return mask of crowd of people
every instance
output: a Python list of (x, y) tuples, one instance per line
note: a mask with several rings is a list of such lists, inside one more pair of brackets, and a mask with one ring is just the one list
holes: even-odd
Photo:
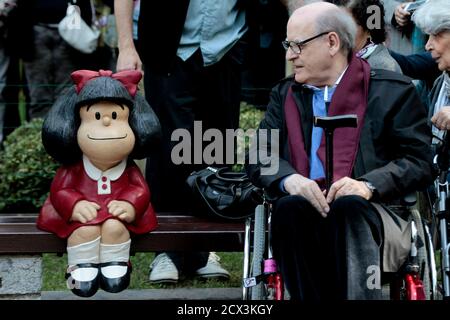
[[(367, 288), (367, 270), (375, 265), (383, 272), (397, 272), (409, 253), (411, 216), (401, 200), (407, 195), (427, 188), (433, 179), (432, 148), (450, 127), (450, 0), (429, 0), (410, 11), (406, 2), (394, 0), (272, 0), (232, 0), (219, 2), (194, 0), (176, 1), (138, 1), (128, 0), (102, 1), (116, 16), (118, 48), (101, 47), (92, 55), (81, 54), (61, 39), (57, 27), (70, 0), (5, 1), (11, 10), (3, 9), (0, 43), (0, 90), (7, 84), (7, 69), (12, 61), (23, 60), (29, 98), (28, 118), (45, 117), (56, 98), (68, 84), (70, 72), (78, 69), (137, 70), (143, 72), (145, 97), (159, 119), (162, 136), (146, 158), (145, 177), (151, 191), (151, 202), (156, 212), (191, 212), (194, 204), (185, 180), (193, 170), (205, 167), (206, 163), (177, 165), (170, 159), (176, 142), (171, 139), (174, 130), (182, 128), (194, 134), (196, 121), (201, 121), (203, 130), (217, 129), (222, 133), (239, 127), (239, 111), (244, 86), (263, 86), (269, 94), (248, 99), (267, 106), (264, 118), (259, 126), (259, 139), (272, 142), (269, 136), (276, 130), (279, 135), (279, 152), (260, 153), (261, 149), (275, 147), (268, 143), (256, 143), (249, 150), (259, 162), (246, 164), (247, 173), (254, 184), (265, 189), (273, 198), (273, 251), (291, 298), (297, 300), (352, 299), (381, 299), (381, 287)], [(197, 252), (193, 247), (191, 253), (158, 252), (150, 267), (149, 281), (156, 283), (176, 283), (183, 275), (227, 280), (230, 276), (214, 252)], [(325, 183), (325, 141), (323, 129), (313, 126), (313, 117), (357, 114), (358, 127), (337, 129), (334, 141), (334, 172), (331, 186), (327, 191)], [(96, 25), (98, 1), (80, 0), (76, 4), (80, 7), (82, 19)], [(5, 120), (5, 101), (0, 93), (0, 130)], [(266, 175), (263, 170), (274, 161), (280, 164), (275, 174)], [(283, 79), (285, 73), (283, 55), (287, 63), (288, 76)], [(27, 23), (16, 24), (18, 17)], [(220, 162), (207, 165), (223, 166)]]

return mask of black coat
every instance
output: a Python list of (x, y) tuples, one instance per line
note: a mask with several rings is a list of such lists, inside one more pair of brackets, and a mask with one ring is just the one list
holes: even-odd
[(441, 73), (436, 62), (432, 57), (430, 52), (425, 52), (414, 54), (408, 55), (404, 55), (391, 51), (390, 52), (391, 56), (395, 59), (400, 66), (404, 75), (412, 78), (426, 81), (428, 87), (431, 88), (433, 84), (436, 79)]
[[(376, 188), (381, 201), (393, 203), (394, 199), (398, 200), (403, 196), (430, 183), (432, 179), (432, 171), (431, 166), (432, 160), (430, 148), (431, 140), (430, 130), (426, 123), (426, 111), (420, 100), (412, 83), (407, 77), (390, 71), (374, 69), (371, 73), (369, 92), (369, 100), (357, 156), (353, 170), (353, 178), (370, 181)], [(284, 114), (284, 102), (288, 88), (294, 83), (293, 77), (289, 77), (280, 82), (272, 91), (271, 98), (266, 114), (260, 125), (260, 129), (271, 129), (280, 128), (280, 140), (279, 171), (273, 175), (261, 175), (262, 163), (268, 163), (260, 158), (257, 164), (248, 164), (246, 168), (251, 180), (257, 185), (275, 193), (279, 191), (279, 182), (286, 176), (297, 172), (289, 162), (290, 156), (288, 148), (286, 124)], [(300, 110), (305, 146), (308, 155), (311, 145), (312, 121), (312, 91), (296, 83), (293, 89), (295, 99)]]

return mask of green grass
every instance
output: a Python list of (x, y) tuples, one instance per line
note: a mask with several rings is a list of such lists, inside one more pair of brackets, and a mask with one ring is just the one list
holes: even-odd
[[(234, 287), (241, 287), (242, 277), (243, 253), (217, 253), (221, 258), (221, 265), (230, 272), (231, 276), (230, 280), (226, 281), (210, 280), (205, 281), (189, 278), (183, 278), (175, 285), (151, 284), (148, 281), (149, 267), (154, 255), (153, 253), (139, 253), (131, 257), (133, 268), (129, 289), (150, 289), (171, 288), (184, 287), (207, 288)], [(67, 264), (67, 256), (59, 257), (53, 254), (43, 254), (43, 286), (42, 290), (46, 291), (61, 290), (67, 290), (64, 277)]]

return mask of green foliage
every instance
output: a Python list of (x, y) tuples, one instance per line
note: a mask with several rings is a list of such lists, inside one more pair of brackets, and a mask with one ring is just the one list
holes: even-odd
[(8, 136), (4, 143), (4, 150), (0, 152), (0, 211), (17, 212), (31, 211), (36, 212), (44, 202), (50, 188), (50, 184), (59, 165), (46, 153), (41, 141), (41, 131), (43, 119), (36, 119), (21, 126)]
[(250, 128), (254, 129), (258, 128), (259, 124), (263, 117), (265, 112), (256, 108), (257, 107), (244, 103), (246, 102), (242, 102), (240, 108), (240, 127), (244, 130), (250, 129)]
[[(244, 102), (241, 102), (240, 109), (240, 114), (239, 127), (245, 131), (252, 129), (257, 129), (260, 123), (264, 116), (264, 111), (259, 110), (255, 107)], [(237, 152), (238, 156), (246, 153), (248, 149), (250, 144), (250, 139), (247, 135), (243, 144), (238, 142), (237, 148)], [(233, 166), (233, 170), (238, 172), (243, 170), (243, 164), (236, 164)]]

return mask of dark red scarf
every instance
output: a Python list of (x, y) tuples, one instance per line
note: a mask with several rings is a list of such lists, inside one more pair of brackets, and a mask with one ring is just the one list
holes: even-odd
[[(343, 77), (334, 92), (329, 109), (328, 116), (344, 115), (349, 114), (356, 114), (358, 118), (358, 124), (357, 128), (339, 128), (335, 130), (334, 137), (334, 174), (333, 181), (336, 181), (345, 176), (351, 176), (357, 153), (367, 105), (370, 74), (370, 65), (364, 60), (353, 56), (347, 69)], [(308, 178), (310, 172), (308, 155), (305, 149), (304, 137), (302, 131), (300, 109), (298, 108), (293, 95), (291, 86), (288, 91), (284, 106), (286, 122), (288, 133), (288, 139), (291, 163), (298, 173)], [(318, 150), (318, 155), (325, 169), (325, 137), (323, 134), (321, 144)]]

